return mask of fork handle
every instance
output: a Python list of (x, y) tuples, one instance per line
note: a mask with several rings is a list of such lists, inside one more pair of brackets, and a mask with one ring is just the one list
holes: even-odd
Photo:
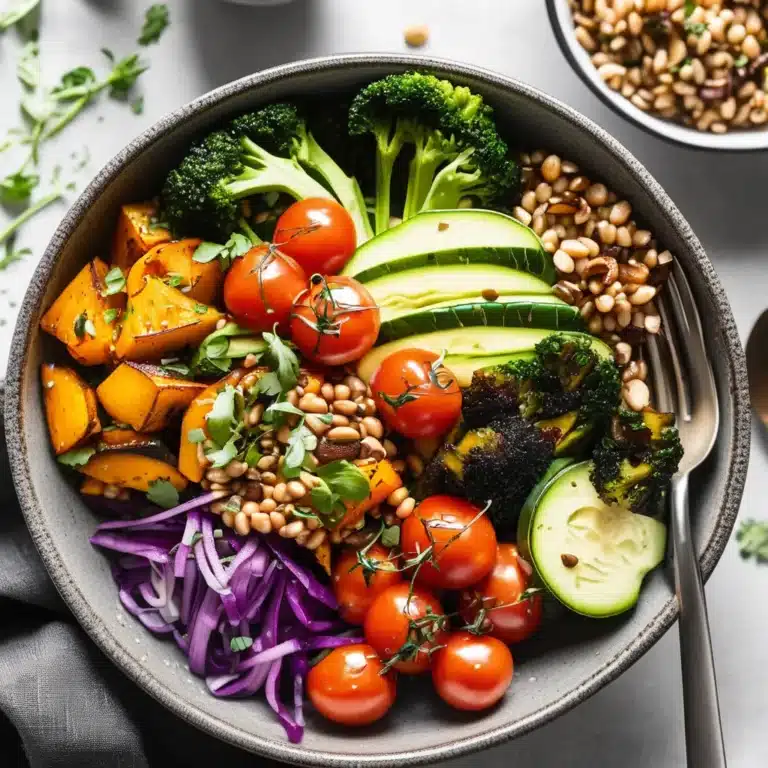
[(702, 579), (691, 534), (689, 511), (689, 477), (685, 475), (673, 479), (672, 497), (674, 564), (676, 591), (680, 609), (679, 626), (686, 736), (687, 764), (690, 768), (726, 768), (726, 761), (709, 625)]

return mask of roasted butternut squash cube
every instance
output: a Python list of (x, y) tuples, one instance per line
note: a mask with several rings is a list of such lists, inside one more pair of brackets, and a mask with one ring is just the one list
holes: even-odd
[(210, 411), (218, 393), (228, 385), (236, 386), (247, 372), (242, 369), (235, 369), (220, 380), (206, 388), (189, 404), (182, 421), (181, 429), (178, 468), (185, 477), (194, 482), (200, 482), (203, 477), (203, 468), (198, 459), (197, 444), (189, 440), (189, 432), (198, 429), (205, 430), (207, 415)]
[(212, 332), (223, 315), (214, 308), (197, 302), (153, 276), (145, 276), (143, 289), (129, 298), (119, 338), (116, 343), (116, 357), (123, 360), (150, 361), (165, 357), (186, 347), (198, 345), (208, 334)]
[(107, 450), (95, 453), (80, 470), (85, 475), (105, 483), (146, 492), (150, 489), (151, 484), (159, 480), (168, 480), (179, 492), (187, 487), (187, 480), (178, 472), (176, 468), (165, 462), (136, 453), (120, 450)]
[(204, 389), (206, 385), (167, 375), (162, 368), (149, 364), (133, 362), (126, 362), (118, 366), (99, 386), (96, 391), (99, 400), (104, 408), (116, 422), (129, 425), (138, 431), (157, 432), (167, 427), (173, 415), (182, 411)]
[(42, 318), (39, 324), (43, 330), (53, 335), (66, 345), (71, 355), (80, 363), (87, 366), (106, 364), (112, 359), (113, 336), (116, 328), (115, 321), (126, 305), (126, 294), (122, 292), (107, 296), (103, 295), (108, 267), (101, 259), (96, 258), (84, 267), (62, 292)]
[(98, 451), (113, 450), (139, 454), (150, 458), (154, 458), (165, 462), (172, 463), (174, 458), (165, 444), (154, 435), (142, 433), (123, 427), (111, 427), (103, 430), (96, 445)]
[(391, 493), (403, 485), (402, 478), (390, 461), (385, 459), (374, 463), (364, 465), (357, 467), (367, 478), (369, 485), (369, 496), (361, 502), (347, 505), (347, 511), (339, 523), (337, 528), (352, 528), (363, 518), (366, 512), (385, 501)]
[(198, 239), (187, 239), (179, 241), (165, 243), (151, 249), (135, 263), (128, 274), (127, 283), (128, 296), (132, 296), (140, 292), (144, 285), (146, 275), (157, 276), (173, 287), (177, 288), (188, 297), (204, 304), (212, 304), (216, 300), (223, 278), (223, 274), (217, 259), (207, 263), (194, 262), (193, 255), (202, 241)]
[(171, 233), (165, 228), (153, 226), (153, 221), (157, 214), (157, 206), (153, 201), (122, 206), (114, 236), (111, 258), (112, 265), (118, 266), (126, 273), (138, 259), (155, 246), (171, 240)]
[(97, 409), (97, 403), (94, 391), (72, 368), (50, 364), (42, 364), (41, 371), (44, 404), (51, 442), (56, 454), (59, 455), (67, 452), (101, 430)]

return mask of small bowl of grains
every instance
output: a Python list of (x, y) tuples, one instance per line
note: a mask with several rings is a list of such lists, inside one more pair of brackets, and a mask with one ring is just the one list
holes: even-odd
[(589, 87), (612, 108), (642, 128), (665, 139), (699, 149), (746, 151), (768, 148), (768, 0), (547, 0), (550, 18), (559, 43), (568, 60)]

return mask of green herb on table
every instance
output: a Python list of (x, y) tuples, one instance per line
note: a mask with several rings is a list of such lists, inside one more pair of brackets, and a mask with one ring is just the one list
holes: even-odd
[(25, 223), (45, 208), (57, 201), (61, 198), (61, 192), (57, 190), (36, 202), (26, 209), (17, 217), (13, 220), (2, 230), (0, 230), (0, 244), (4, 243)]
[(23, 0), (10, 9), (0, 13), (0, 32), (4, 31), (24, 20), (38, 8), (41, 0)]
[(168, 8), (166, 4), (154, 4), (146, 10), (144, 23), (139, 37), (137, 42), (141, 45), (145, 46), (158, 42), (161, 36), (170, 23), (169, 12)]
[(134, 114), (139, 115), (143, 114), (144, 108), (144, 97), (139, 95), (131, 104), (131, 109)]
[(40, 177), (36, 174), (28, 174), (21, 170), (11, 174), (0, 180), (0, 201), (4, 204), (17, 204), (26, 202), (30, 198), (33, 191), (39, 185)]
[(34, 90), (39, 86), (40, 76), (39, 49), (39, 43), (33, 40), (27, 43), (24, 47), (18, 62), (16, 71), (18, 80), (28, 89)]
[(759, 562), (768, 561), (768, 522), (761, 522), (750, 519), (742, 522), (736, 534), (736, 536), (741, 556), (746, 559), (753, 557)]
[(14, 246), (15, 238), (10, 238), (5, 244), (5, 251), (4, 255), (0, 260), (0, 271), (4, 270), (12, 264), (22, 260), (27, 256), (31, 254), (31, 249), (27, 248), (24, 248), (16, 250)]

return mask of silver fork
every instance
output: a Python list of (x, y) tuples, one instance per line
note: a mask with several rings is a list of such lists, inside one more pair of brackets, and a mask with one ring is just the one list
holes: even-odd
[[(684, 453), (678, 473), (671, 482), (670, 508), (675, 584), (680, 613), (679, 626), (686, 736), (687, 764), (690, 768), (725, 768), (726, 762), (709, 626), (702, 579), (691, 533), (689, 510), (689, 476), (710, 454), (718, 432), (719, 410), (714, 376), (706, 351), (700, 318), (688, 281), (678, 265), (657, 303), (666, 333), (665, 356), (661, 350), (661, 344), (654, 335), (650, 337), (648, 347), (657, 406), (661, 410), (675, 412)], [(664, 357), (670, 362), (672, 376), (665, 375)]]

